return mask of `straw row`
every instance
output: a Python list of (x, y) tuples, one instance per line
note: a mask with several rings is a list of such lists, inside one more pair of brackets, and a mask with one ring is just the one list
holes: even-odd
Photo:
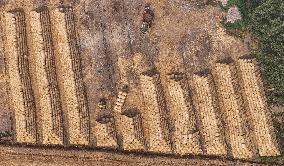
[(250, 149), (248, 140), (250, 140), (246, 134), (246, 125), (243, 120), (241, 116), (243, 108), (243, 104), (242, 99), (239, 93), (240, 89), (236, 80), (237, 71), (235, 69), (233, 63), (216, 63), (214, 68), (215, 72), (215, 81), (218, 94), (220, 107), (223, 117), (225, 123), (224, 126), (226, 130), (225, 134), (227, 138), (228, 143), (229, 143), (232, 155), (235, 158), (250, 158), (254, 156), (254, 152), (253, 149)]
[(69, 140), (70, 144), (88, 144), (89, 140), (89, 115), (86, 102), (84, 89), (83, 82), (81, 74), (81, 69), (78, 50), (74, 21), (74, 17), (72, 12), (72, 8), (66, 7), (60, 7), (51, 12), (51, 16), (53, 21), (55, 41), (55, 48), (57, 55), (58, 74), (59, 80), (61, 84), (61, 93), (63, 100), (63, 107), (66, 111), (68, 124), (67, 128), (69, 135)]
[(114, 118), (111, 116), (105, 116), (107, 115), (100, 117), (96, 120), (95, 128), (96, 142), (96, 146), (101, 147), (113, 148), (117, 148), (118, 147), (116, 131), (114, 124)]
[(202, 136), (204, 140), (204, 153), (210, 155), (226, 155), (227, 153), (226, 146), (224, 141), (222, 125), (220, 123), (220, 115), (218, 114), (218, 110), (216, 98), (214, 95), (215, 94), (214, 87), (211, 74), (203, 75), (195, 74), (192, 81), (194, 89), (193, 98), (195, 109), (196, 107), (198, 117), (201, 122), (200, 131)]
[(174, 124), (174, 140), (175, 148), (176, 153), (181, 154), (198, 154), (202, 153), (201, 146), (200, 148), (199, 133), (197, 127), (195, 115), (191, 104), (190, 104), (186, 79), (180, 76), (181, 79), (169, 79), (168, 86), (170, 97), (170, 103), (173, 107), (173, 110), (171, 112), (171, 117)]
[(271, 116), (268, 110), (264, 94), (262, 87), (262, 83), (258, 67), (257, 68), (256, 60), (248, 58), (238, 59), (238, 64), (241, 77), (242, 85), (242, 89), (244, 98), (248, 111), (251, 116), (251, 121), (256, 142), (259, 152), (260, 156), (274, 156), (280, 154), (275, 137), (275, 135), (271, 119)]
[(142, 123), (142, 119), (141, 115), (139, 111), (135, 109), (131, 109), (122, 113), (121, 119), (122, 125), (123, 127), (121, 132), (123, 137), (123, 149), (126, 150), (144, 150), (144, 146), (145, 142), (144, 141), (144, 137)]
[(10, 80), (10, 96), (12, 100), (11, 106), (14, 111), (15, 115), (15, 127), (17, 131), (16, 138), (17, 142), (22, 142), (35, 143), (37, 138), (36, 137), (36, 127), (35, 102), (31, 83), (31, 79), (29, 71), (28, 56), (25, 20), (24, 12), (20, 10), (15, 10), (5, 14), (5, 33), (10, 35), (6, 35), (5, 50), (7, 59), (8, 73)]
[(169, 125), (165, 116), (166, 112), (165, 101), (162, 96), (163, 94), (160, 81), (159, 74), (152, 74), (154, 75), (148, 74), (143, 74), (140, 76), (141, 86), (141, 90), (143, 95), (143, 99), (145, 108), (143, 113), (145, 114), (145, 119), (143, 119), (147, 125), (146, 127), (145, 125), (145, 131), (149, 137), (150, 138), (146, 138), (149, 143), (149, 151), (168, 153), (171, 152), (170, 136), (169, 129)]
[(35, 61), (36, 75), (36, 82), (35, 86), (37, 87), (39, 95), (39, 104), (40, 116), (42, 123), (42, 130), (43, 144), (63, 144), (63, 131), (62, 112), (57, 82), (57, 78), (55, 68), (55, 62), (52, 42), (51, 31), (49, 16), (48, 10), (30, 11), (31, 34), (32, 40), (33, 40), (32, 47), (33, 52), (31, 52)]

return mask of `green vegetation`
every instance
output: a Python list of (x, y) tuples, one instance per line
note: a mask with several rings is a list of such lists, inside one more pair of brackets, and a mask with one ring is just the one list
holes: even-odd
[(231, 6), (237, 6), (240, 11), (243, 19), (234, 23), (225, 23), (224, 19), (222, 23), (227, 30), (232, 34), (239, 37), (243, 37), (244, 33), (242, 32), (250, 31), (259, 42), (259, 50), (254, 53), (258, 59), (259, 62), (261, 63), (263, 75), (267, 83), (267, 88), (271, 90), (267, 94), (269, 101), (273, 103), (284, 104), (284, 1), (282, 0), (228, 0), (228, 5), (223, 8), (227, 11)]
[(284, 158), (284, 153), (279, 156), (272, 156), (274, 157), (270, 156), (265, 156), (259, 158), (263, 161), (271, 161), (278, 162), (282, 162)]
[(0, 131), (0, 142), (1, 140), (1, 139), (7, 137), (11, 137), (12, 135), (12, 133), (8, 131)]
[(266, 0), (257, 7), (256, 7), (251, 16), (251, 31), (254, 35), (259, 41), (260, 51), (256, 54), (263, 67), (263, 72), (264, 76), (268, 83), (269, 88), (274, 90), (269, 94), (269, 98), (271, 102), (280, 103), (284, 104), (284, 0)]

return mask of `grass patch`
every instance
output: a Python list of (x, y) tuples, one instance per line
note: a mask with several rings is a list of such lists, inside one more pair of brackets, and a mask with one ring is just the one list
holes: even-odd
[(243, 21), (239, 20), (235, 21), (237, 22), (232, 23), (228, 22), (226, 23), (225, 19), (223, 19), (222, 23), (225, 28), (229, 30), (238, 29), (242, 29), (245, 25), (245, 23)]
[(276, 156), (264, 156), (260, 157), (260, 160), (263, 161), (268, 161), (273, 162), (271, 161), (278, 162), (283, 162), (284, 158), (284, 153), (280, 154), (282, 155)]
[(246, 29), (243, 21), (239, 20), (234, 23), (229, 23), (231, 22), (226, 23), (226, 18), (223, 18), (221, 22), (221, 24), (222, 24), (224, 28), (225, 26), (226, 33), (232, 36), (234, 36), (240, 38), (244, 38), (247, 31), (247, 29)]

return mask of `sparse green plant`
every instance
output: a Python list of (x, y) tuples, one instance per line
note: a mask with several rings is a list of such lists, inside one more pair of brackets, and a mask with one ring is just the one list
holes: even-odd
[(0, 131), (0, 140), (3, 138), (7, 137), (11, 137), (12, 135), (12, 133), (8, 131)]

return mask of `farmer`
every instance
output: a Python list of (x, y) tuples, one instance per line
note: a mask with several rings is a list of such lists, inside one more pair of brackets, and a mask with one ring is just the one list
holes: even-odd
[(150, 5), (151, 4), (146, 4), (144, 9), (143, 14), (142, 24), (140, 29), (142, 33), (146, 33), (151, 26), (154, 16), (154, 12), (151, 10)]

